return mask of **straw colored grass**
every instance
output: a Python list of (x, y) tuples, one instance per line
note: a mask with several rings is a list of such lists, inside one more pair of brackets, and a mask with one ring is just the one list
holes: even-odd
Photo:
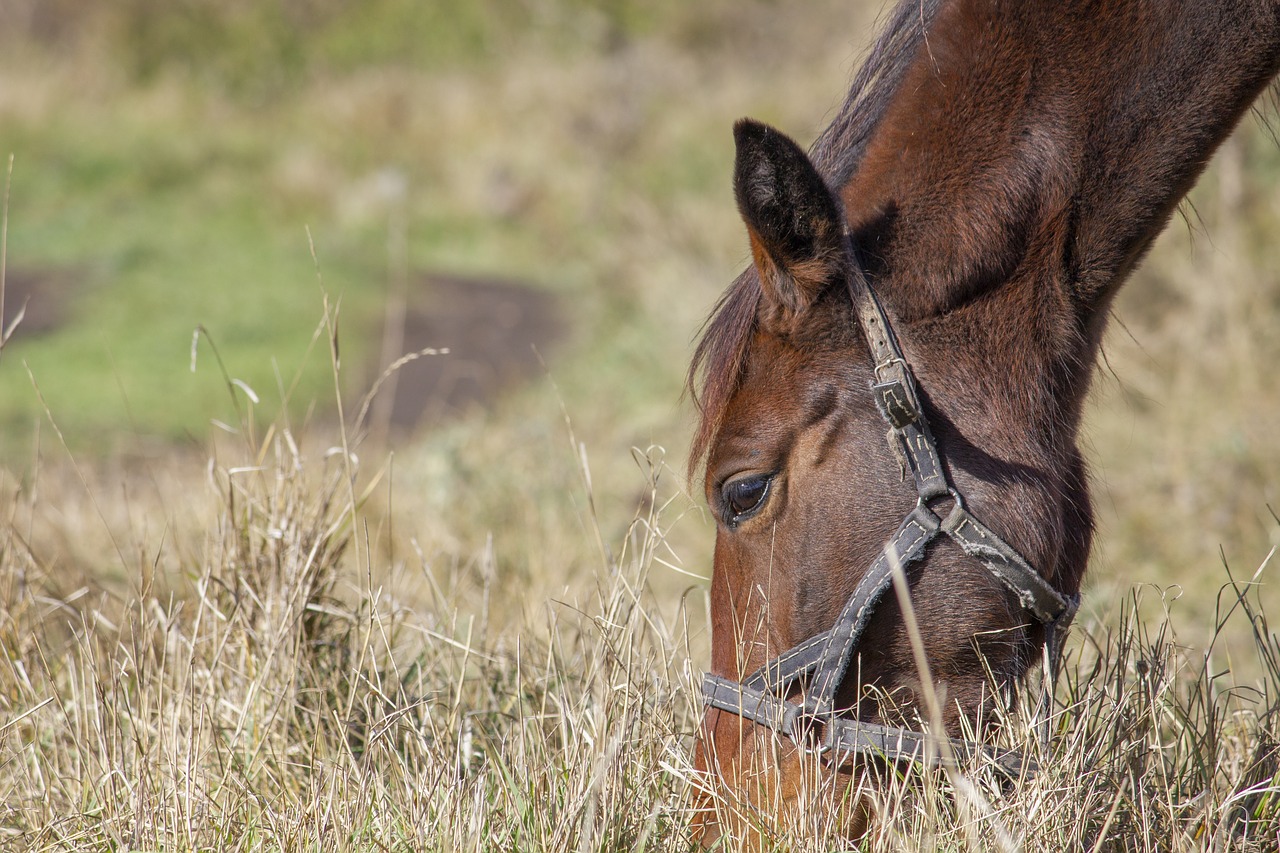
[[(820, 792), (805, 810), (755, 812), (733, 800), (696, 796), (710, 786), (690, 766), (691, 743), (699, 714), (697, 656), (688, 643), (704, 629), (700, 591), (673, 602), (651, 594), (649, 573), (671, 559), (663, 530), (680, 510), (659, 457), (641, 455), (647, 499), (618, 542), (588, 512), (584, 547), (601, 555), (592, 574), (514, 612), (493, 608), (501, 585), (490, 546), (468, 561), (432, 560), (415, 535), (389, 531), (388, 466), (365, 471), (344, 434), (320, 442), (278, 423), (258, 437), (247, 420), (236, 437), (220, 440), (206, 466), (191, 458), (163, 466), (172, 481), (138, 471), (69, 471), (50, 448), (39, 482), (6, 483), (0, 561), (0, 838), (6, 849), (427, 850), (687, 850), (696, 809), (709, 808), (750, 833), (724, 844), (786, 850), (1201, 850), (1274, 850), (1280, 828), (1280, 753), (1276, 753), (1280, 648), (1258, 596), (1257, 577), (1224, 577), (1213, 635), (1231, 639), (1232, 656), (1251, 648), (1253, 681), (1236, 685), (1224, 654), (1179, 645), (1176, 604), (1153, 589), (1136, 589), (1111, 611), (1087, 607), (1069, 645), (1051, 744), (1042, 751), (1029, 710), (1018, 706), (1000, 726), (1001, 743), (1029, 751), (1045, 769), (1034, 778), (1009, 786), (979, 765), (949, 775), (905, 768), (865, 790), (877, 817), (863, 839), (841, 839)], [(104, 531), (126, 582), (111, 591), (93, 581), (72, 590), (51, 541), (79, 536), (80, 527), (49, 525), (79, 493), (79, 523)], [(591, 506), (589, 477), (580, 495)]]
[[(1051, 744), (1041, 748), (1028, 706), (1011, 710), (998, 741), (1036, 756), (1044, 773), (1007, 787), (978, 765), (950, 775), (906, 769), (870, 789), (877, 819), (864, 839), (839, 839), (820, 785), (806, 808), (785, 813), (712, 797), (689, 764), (708, 649), (705, 579), (714, 529), (679, 479), (686, 426), (677, 402), (690, 336), (747, 255), (729, 184), (732, 119), (749, 112), (810, 140), (840, 95), (876, 5), (750, 3), (662, 4), (651, 25), (626, 27), (621, 49), (606, 36), (607, 12), (551, 2), (520, 6), (560, 10), (565, 43), (522, 40), (463, 65), (354, 64), (300, 77), (267, 110), (176, 72), (135, 91), (100, 46), (39, 65), (8, 56), (0, 106), (18, 150), (9, 261), (48, 262), (105, 254), (153, 267), (147, 279), (197, 319), (166, 309), (142, 323), (112, 265), (113, 328), (96, 307), (80, 312), (93, 323), (4, 351), (0, 381), (23, 413), (0, 438), (26, 455), (0, 474), (0, 850), (688, 850), (698, 807), (755, 833), (723, 844), (790, 850), (1275, 850), (1280, 847), (1277, 605), (1268, 550), (1280, 542), (1277, 360), (1280, 356), (1280, 148), (1256, 123), (1241, 129), (1118, 302), (1086, 428), (1101, 527), (1082, 612), (1069, 641)], [(532, 275), (574, 306), (574, 338), (546, 381), (427, 432), (392, 454), (318, 421), (259, 419), (202, 348), (200, 418), (222, 420), (203, 451), (130, 432), (111, 408), (176, 413), (187, 367), (183, 342), (196, 321), (225, 337), (229, 367), (263, 394), (308, 344), (306, 311), (227, 296), (226, 278), (249, 282), (254, 295), (316, 297), (303, 223), (313, 224), (327, 285), (347, 290), (347, 373), (356, 373), (356, 302), (378, 305), (386, 248), (375, 178), (385, 166), (407, 174), (412, 267)], [(150, 163), (187, 165), (207, 192), (159, 203), (131, 175)], [(63, 151), (69, 163), (99, 163), (106, 145), (119, 182), (106, 198), (26, 151)], [(317, 388), (346, 386), (321, 345), (297, 404)], [(245, 168), (244, 188), (184, 150), (205, 145)], [(160, 348), (122, 355), (162, 321), (177, 330)], [(27, 360), (53, 411), (36, 405)], [(77, 384), (61, 395), (52, 373), (66, 370)], [(320, 405), (351, 418), (360, 401)], [(264, 248), (257, 231), (286, 234)]]

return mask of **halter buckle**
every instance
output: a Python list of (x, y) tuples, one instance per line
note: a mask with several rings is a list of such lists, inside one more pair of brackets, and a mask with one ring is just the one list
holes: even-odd
[(919, 402), (912, 386), (908, 365), (902, 359), (896, 358), (875, 367), (876, 382), (872, 386), (875, 401), (882, 415), (895, 430), (900, 430), (911, 424), (919, 424), (921, 416)]

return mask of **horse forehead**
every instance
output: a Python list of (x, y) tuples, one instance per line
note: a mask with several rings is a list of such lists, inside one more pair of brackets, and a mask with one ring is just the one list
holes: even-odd
[(803, 351), (768, 341), (762, 347), (753, 347), (742, 382), (728, 404), (711, 457), (738, 453), (766, 444), (784, 441), (805, 425), (830, 414), (841, 402), (842, 390), (849, 386), (847, 357), (834, 352)]

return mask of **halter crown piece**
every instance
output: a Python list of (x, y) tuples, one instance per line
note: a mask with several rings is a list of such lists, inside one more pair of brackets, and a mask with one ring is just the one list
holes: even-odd
[[(980, 752), (1008, 777), (1037, 771), (1034, 765), (1020, 753), (840, 716), (834, 699), (874, 608), (890, 586), (894, 573), (920, 557), (929, 542), (943, 532), (982, 564), (1016, 596), (1021, 606), (1045, 627), (1048, 672), (1042, 700), (1043, 736), (1047, 738), (1052, 691), (1063, 639), (1078, 607), (1079, 595), (1065, 596), (1053, 588), (1009, 545), (969, 513), (944, 469), (911, 374), (880, 302), (863, 275), (849, 275), (849, 289), (875, 365), (874, 398), (907, 460), (919, 498), (850, 596), (833, 626), (780, 654), (740, 682), (707, 673), (703, 681), (704, 705), (733, 713), (787, 736), (803, 750), (820, 753), (837, 767), (859, 753), (894, 760), (941, 763), (947, 756), (931, 754), (926, 745), (944, 739), (957, 759), (967, 759)], [(802, 702), (785, 698), (793, 685), (808, 678)], [(949, 497), (951, 509), (942, 517), (931, 506)], [(854, 257), (852, 240), (846, 235), (847, 256)]]

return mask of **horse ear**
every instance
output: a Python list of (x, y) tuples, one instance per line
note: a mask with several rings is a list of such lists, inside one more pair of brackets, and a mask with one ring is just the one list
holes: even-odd
[(839, 203), (802, 149), (793, 140), (765, 124), (744, 118), (735, 125), (736, 155), (734, 185), (738, 208), (747, 226), (754, 261), (760, 275), (766, 306), (772, 310), (765, 314), (788, 324), (809, 307), (840, 269), (843, 249), (843, 219)]

